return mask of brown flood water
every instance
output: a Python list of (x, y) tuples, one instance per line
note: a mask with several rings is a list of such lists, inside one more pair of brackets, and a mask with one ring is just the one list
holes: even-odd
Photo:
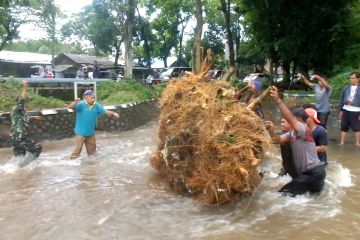
[[(155, 172), (149, 165), (148, 159), (156, 147), (157, 137), (156, 121), (134, 130), (118, 133), (107, 133), (101, 132), (97, 133), (98, 152), (94, 157), (88, 158), (84, 155), (79, 159), (69, 161), (68, 157), (73, 147), (73, 138), (43, 143), (44, 151), (38, 160), (22, 170), (17, 167), (18, 159), (12, 158), (10, 148), (0, 150), (0, 240), (45, 239), (59, 240), (66, 239), (102, 239), (232, 239), (357, 239), (360, 234), (360, 206), (358, 202), (360, 195), (359, 179), (360, 171), (360, 148), (353, 147), (352, 132), (347, 145), (339, 147), (334, 140), (338, 137), (338, 122), (332, 118), (329, 130), (330, 144), (328, 151), (329, 163), (325, 188), (319, 196), (311, 197), (307, 195), (294, 198), (282, 197), (276, 192), (290, 177), (277, 177), (280, 166), (279, 152), (276, 146), (270, 149), (262, 167), (266, 174), (261, 184), (253, 195), (237, 203), (219, 207), (199, 205), (191, 199), (170, 194), (156, 179)], [(265, 114), (279, 125), (279, 117), (276, 110), (265, 110)]]

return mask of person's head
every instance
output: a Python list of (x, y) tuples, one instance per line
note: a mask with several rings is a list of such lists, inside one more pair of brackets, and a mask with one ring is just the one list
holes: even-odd
[(355, 71), (351, 73), (350, 76), (350, 84), (354, 86), (359, 84), (360, 74), (360, 72)]
[(96, 99), (95, 100), (95, 95), (93, 91), (91, 90), (87, 90), (83, 93), (83, 97), (84, 101), (86, 101), (87, 104), (91, 106), (92, 105), (94, 104)]
[(283, 117), (281, 120), (280, 127), (281, 125), (281, 130), (285, 132), (287, 132), (291, 130), (291, 127), (287, 120), (286, 121)]
[(252, 87), (251, 85), (252, 89), (260, 91), (262, 87), (262, 82), (258, 80), (253, 80), (252, 83)]
[(308, 116), (304, 109), (301, 107), (297, 107), (293, 108), (291, 112), (292, 112), (292, 113), (295, 117), (295, 118), (301, 122), (306, 123)]
[(310, 126), (316, 124), (320, 124), (320, 122), (318, 118), (317, 117), (317, 111), (315, 109), (311, 108), (305, 108), (305, 111), (308, 116), (307, 123)]

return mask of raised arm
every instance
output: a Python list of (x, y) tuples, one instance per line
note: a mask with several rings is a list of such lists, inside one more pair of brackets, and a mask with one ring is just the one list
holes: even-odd
[(291, 127), (296, 131), (298, 131), (300, 128), (299, 122), (298, 121), (294, 116), (292, 113), (285, 104), (280, 98), (278, 93), (278, 89), (274, 86), (271, 86), (270, 92), (270, 96), (274, 99), (273, 100), (277, 105), (284, 119), (287, 120)]
[(80, 102), (80, 100), (81, 99), (77, 98), (67, 106), (69, 109), (74, 109), (76, 105), (76, 104)]
[(326, 80), (318, 75), (314, 75), (315, 80), (316, 79), (320, 82), (321, 82), (324, 87), (329, 90), (330, 88), (330, 86)]
[(22, 88), (21, 97), (22, 99), (26, 99), (27, 95), (27, 85), (28, 81), (24, 80), (22, 80)]
[(305, 76), (301, 74), (300, 76), (300, 80), (304, 82), (305, 84), (311, 88), (313, 88), (314, 84), (313, 86), (313, 82), (312, 84)]

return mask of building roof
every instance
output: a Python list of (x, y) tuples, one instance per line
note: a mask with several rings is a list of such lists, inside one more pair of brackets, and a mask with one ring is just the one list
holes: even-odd
[(114, 62), (109, 59), (105, 57), (92, 56), (86, 55), (72, 54), (64, 53), (60, 53), (54, 60), (55, 63), (57, 60), (58, 59), (65, 56), (66, 57), (79, 64), (90, 65), (94, 64), (94, 60), (95, 62), (96, 60), (99, 65), (103, 65), (110, 66), (114, 64)]
[(56, 72), (61, 72), (73, 67), (75, 66), (72, 65), (59, 65), (55, 66), (54, 72), (55, 71)]
[(3, 51), (0, 51), (0, 61), (5, 62), (21, 63), (36, 64), (51, 64), (51, 55), (45, 54), (34, 53), (26, 52)]

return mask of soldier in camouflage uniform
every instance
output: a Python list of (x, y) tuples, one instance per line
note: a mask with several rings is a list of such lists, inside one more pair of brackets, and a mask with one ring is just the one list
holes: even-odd
[(27, 86), (27, 81), (23, 80), (22, 83), (22, 91), (21, 96), (18, 97), (16, 106), (13, 107), (11, 113), (11, 135), (12, 139), (13, 151), (15, 156), (25, 156), (27, 150), (29, 157), (23, 162), (23, 166), (24, 165), (33, 160), (39, 156), (42, 150), (42, 146), (34, 141), (35, 140), (30, 139), (29, 132), (29, 119), (41, 119), (41, 116), (35, 116), (29, 117), (27, 111), (27, 102), (28, 100), (26, 96)]

